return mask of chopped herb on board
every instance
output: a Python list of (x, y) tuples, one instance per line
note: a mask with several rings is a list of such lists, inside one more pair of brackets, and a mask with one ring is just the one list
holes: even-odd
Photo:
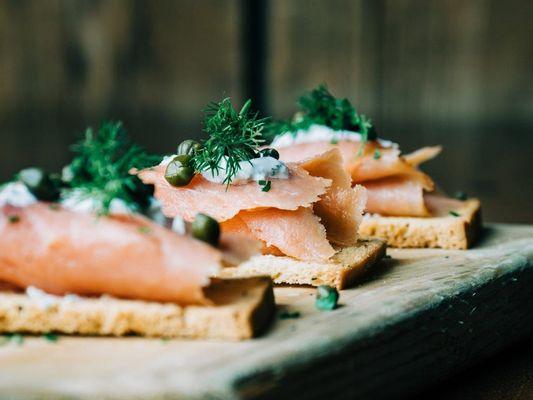
[(315, 305), (317, 309), (323, 311), (327, 311), (334, 310), (337, 306), (339, 295), (338, 291), (334, 288), (330, 286), (325, 285), (321, 285), (317, 287), (317, 293), (316, 298)]
[(268, 192), (271, 188), (271, 181), (260, 180), (259, 179), (258, 184), (263, 187), (262, 188), (261, 190), (264, 192)]
[(42, 337), (46, 340), (50, 342), (57, 342), (59, 339), (59, 337), (55, 334), (49, 332), (42, 335)]
[(11, 224), (18, 223), (20, 220), (20, 216), (18, 215), (10, 215), (8, 218), (9, 223), (13, 223)]
[(2, 339), (0, 339), (0, 345), (4, 345), (12, 342), (18, 345), (22, 345), (24, 342), (24, 336), (18, 333), (9, 333), (1, 336)]
[(459, 217), (460, 215), (458, 212), (451, 210), (450, 209), (449, 214), (455, 217)]
[(376, 160), (380, 159), (381, 155), (381, 154), (380, 150), (376, 148), (374, 153), (373, 158)]

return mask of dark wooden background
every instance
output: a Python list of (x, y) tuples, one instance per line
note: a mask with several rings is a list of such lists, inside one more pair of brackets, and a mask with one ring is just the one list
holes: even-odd
[(376, 123), (381, 136), (401, 142), (407, 151), (426, 144), (444, 144), (445, 152), (426, 167), (443, 188), (451, 192), (462, 189), (483, 199), (486, 220), (533, 223), (531, 163), (533, 142), (533, 2), (529, 0), (198, 0), (0, 0), (0, 180), (8, 179), (17, 169), (34, 164), (57, 170), (68, 158), (67, 148), (87, 125), (93, 125), (106, 118), (123, 119), (133, 137), (152, 151), (171, 152), (181, 138), (201, 135), (201, 110), (208, 101), (229, 95), (238, 102), (251, 95), (262, 112), (279, 117), (291, 115), (298, 93), (326, 81), (335, 94), (349, 97)]

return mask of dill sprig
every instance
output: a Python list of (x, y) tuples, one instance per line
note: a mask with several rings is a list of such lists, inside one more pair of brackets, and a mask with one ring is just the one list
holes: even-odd
[(153, 192), (153, 188), (144, 184), (135, 176), (129, 173), (131, 168), (143, 168), (151, 166), (160, 162), (161, 157), (149, 154), (139, 147), (131, 143), (127, 138), (121, 122), (104, 122), (96, 132), (91, 128), (86, 129), (83, 139), (71, 148), (76, 155), (71, 162), (63, 170), (63, 179), (67, 187), (62, 194), (68, 196), (70, 192), (74, 191), (84, 197), (93, 197), (102, 203), (101, 213), (106, 214), (113, 199), (121, 199), (134, 211), (143, 212), (149, 205), (149, 200)]
[(293, 133), (299, 130), (307, 130), (312, 124), (324, 125), (336, 130), (346, 130), (360, 133), (364, 142), (377, 139), (377, 135), (371, 120), (364, 115), (358, 113), (356, 109), (347, 98), (337, 98), (332, 95), (325, 84), (321, 84), (316, 88), (306, 93), (298, 99), (297, 103), (299, 107), (299, 111), (295, 115), (293, 120), (274, 121), (268, 125), (265, 134), (265, 139), (271, 141), (276, 136), (288, 133)]
[(231, 102), (230, 98), (225, 98), (220, 103), (211, 102), (205, 110), (204, 132), (208, 133), (208, 138), (202, 142), (201, 148), (195, 152), (192, 162), (196, 172), (209, 172), (214, 175), (218, 174), (220, 169), (224, 168), (226, 176), (223, 182), (228, 186), (241, 168), (239, 162), (248, 161), (256, 157), (257, 151), (263, 141), (262, 132), (267, 118), (259, 118), (258, 113), (250, 110), (251, 100), (246, 101), (240, 111), (236, 111)]

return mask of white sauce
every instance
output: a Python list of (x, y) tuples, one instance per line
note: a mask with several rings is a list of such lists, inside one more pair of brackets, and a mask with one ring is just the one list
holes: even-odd
[(0, 208), (6, 205), (10, 205), (16, 207), (25, 207), (37, 202), (36, 198), (27, 188), (23, 183), (19, 182), (11, 182), (6, 184), (0, 188)]
[(40, 289), (33, 286), (29, 286), (26, 290), (26, 295), (33, 300), (37, 302), (38, 307), (45, 310), (49, 309), (52, 307), (60, 305), (62, 303), (71, 303), (79, 300), (81, 298), (74, 294), (68, 294), (64, 296), (58, 296), (49, 294)]
[[(96, 197), (91, 197), (81, 190), (74, 189), (62, 193), (60, 202), (64, 208), (77, 212), (86, 213), (98, 213), (103, 211), (103, 201)], [(109, 208), (109, 214), (129, 214), (135, 211), (128, 206), (128, 204), (121, 199), (116, 198), (111, 201)]]
[[(255, 181), (275, 179), (289, 179), (289, 171), (285, 163), (272, 157), (262, 157), (244, 161), (239, 162), (240, 168), (230, 184), (241, 184), (251, 181)], [(218, 173), (214, 171), (205, 171), (201, 173), (204, 178), (211, 182), (222, 184), (228, 175), (225, 173), (226, 161), (224, 158), (219, 166)], [(165, 157), (160, 164), (164, 166), (168, 165), (176, 155), (171, 155)]]
[[(273, 148), (280, 148), (302, 143), (308, 143), (340, 141), (345, 141), (362, 142), (362, 135), (357, 132), (342, 130), (335, 130), (329, 127), (323, 125), (313, 124), (306, 130), (299, 130), (295, 132), (290, 132), (284, 133), (275, 137), (271, 145)], [(398, 144), (387, 140), (377, 139), (381, 146), (388, 148), (389, 147), (398, 147)]]
[(171, 230), (181, 235), (185, 235), (186, 233), (186, 224), (184, 219), (178, 216), (172, 220)]
[(160, 163), (160, 165), (166, 166), (178, 155), (176, 154), (172, 154), (174, 155), (169, 155), (164, 157)]
[[(240, 168), (232, 180), (231, 184), (245, 183), (251, 181), (255, 181), (275, 179), (289, 179), (289, 170), (285, 163), (272, 157), (262, 157), (260, 158), (255, 158), (248, 161), (241, 161), (239, 164)], [(202, 172), (202, 176), (209, 181), (222, 184), (227, 176), (225, 169), (225, 161), (219, 167), (218, 172), (212, 171), (206, 171)]]

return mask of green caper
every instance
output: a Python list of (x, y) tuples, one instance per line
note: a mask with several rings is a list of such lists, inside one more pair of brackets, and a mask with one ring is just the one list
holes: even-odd
[(329, 311), (334, 309), (337, 307), (339, 296), (339, 294), (336, 288), (325, 285), (321, 285), (317, 287), (317, 293), (315, 303), (316, 308), (322, 311)]
[(260, 149), (259, 155), (260, 153), (260, 157), (271, 157), (279, 160), (279, 158), (280, 156), (278, 151), (272, 148), (266, 148), (261, 150)]
[(175, 157), (167, 166), (165, 173), (165, 178), (171, 185), (176, 187), (185, 186), (191, 181), (194, 176), (194, 169), (191, 165), (191, 155), (182, 154)]
[(209, 216), (204, 214), (198, 213), (191, 225), (192, 236), (198, 239), (208, 243), (214, 246), (218, 244), (220, 233), (220, 227), (217, 221)]
[(19, 182), (20, 180), (36, 198), (43, 201), (56, 201), (59, 197), (59, 189), (52, 179), (42, 170), (38, 168), (28, 168), (20, 171), (18, 175)]
[(177, 152), (178, 155), (192, 155), (201, 148), (201, 147), (200, 143), (194, 140), (190, 139), (189, 139), (182, 142), (178, 145)]

